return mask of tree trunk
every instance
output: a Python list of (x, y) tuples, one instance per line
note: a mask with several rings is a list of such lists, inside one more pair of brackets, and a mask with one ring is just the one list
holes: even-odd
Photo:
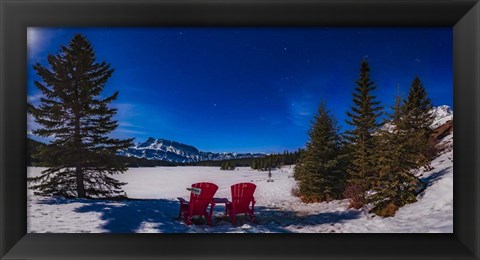
[(75, 148), (77, 151), (76, 155), (77, 159), (75, 163), (76, 163), (76, 175), (77, 193), (77, 197), (80, 198), (86, 198), (86, 194), (84, 184), (84, 177), (81, 165), (82, 155), (81, 151), (82, 149), (82, 144), (80, 136), (80, 117), (78, 114), (75, 119)]
[(81, 167), (76, 167), (76, 174), (77, 192), (77, 197), (80, 198), (86, 198), (86, 194), (84, 184), (84, 178), (83, 173)]

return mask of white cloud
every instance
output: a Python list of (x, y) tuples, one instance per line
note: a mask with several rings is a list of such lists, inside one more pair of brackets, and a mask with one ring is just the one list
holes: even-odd
[(131, 123), (130, 120), (135, 117), (139, 115), (139, 108), (137, 105), (129, 103), (112, 103), (112, 107), (117, 108), (117, 113), (115, 117), (118, 121), (119, 127), (113, 131), (115, 133), (119, 133), (133, 135), (142, 135), (147, 133), (139, 130), (144, 128), (139, 125)]
[(140, 127), (136, 125), (126, 121), (120, 121), (119, 123), (119, 127)]
[(146, 134), (145, 132), (141, 131), (140, 131), (129, 129), (118, 127), (120, 128), (115, 129), (116, 132), (130, 134)]
[(37, 27), (28, 27), (27, 30), (27, 42), (28, 56), (30, 59), (34, 59), (49, 43), (52, 39), (53, 38), (53, 34), (44, 29)]
[(297, 126), (304, 127), (309, 126), (318, 105), (312, 96), (308, 94), (303, 94), (298, 98), (290, 100), (289, 111), (289, 118), (292, 123)]
[(27, 97), (27, 101), (31, 103), (34, 103), (40, 100), (40, 99), (43, 95), (40, 93), (34, 95), (30, 95)]
[(39, 124), (35, 122), (35, 118), (32, 115), (28, 114), (27, 117), (27, 133), (31, 133), (33, 129), (34, 130), (35, 130), (39, 128), (40, 126)]
[(113, 107), (117, 109), (117, 113), (116, 115), (118, 119), (122, 120), (133, 117), (137, 115), (138, 115), (137, 110), (135, 105), (130, 103), (115, 103), (115, 102), (111, 104), (112, 106)]

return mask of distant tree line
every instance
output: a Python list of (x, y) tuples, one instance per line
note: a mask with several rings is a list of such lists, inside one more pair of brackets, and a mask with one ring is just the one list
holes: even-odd
[(227, 170), (231, 171), (236, 169), (236, 166), (234, 162), (228, 161), (224, 161), (221, 163), (220, 170)]
[(220, 167), (221, 170), (233, 170), (237, 167), (250, 167), (253, 169), (261, 171), (267, 171), (271, 169), (277, 168), (284, 165), (291, 165), (295, 164), (303, 151), (304, 150), (300, 149), (294, 152), (285, 151), (282, 153), (275, 153), (267, 155), (263, 157), (247, 158), (240, 158), (224, 160), (214, 160), (195, 162), (187, 163), (183, 165), (190, 166), (201, 166)]
[(292, 165), (296, 163), (302, 153), (301, 149), (294, 152), (285, 151), (282, 153), (274, 153), (261, 158), (256, 158), (251, 161), (250, 168), (261, 171), (268, 171), (271, 169), (277, 168), (286, 165)]
[(188, 166), (199, 166), (218, 167), (223, 167), (221, 166), (227, 163), (227, 162), (235, 167), (246, 167), (250, 166), (254, 158), (234, 158), (236, 159), (216, 160), (209, 160), (205, 161), (193, 162), (183, 164), (183, 165)]
[(153, 160), (145, 158), (129, 157), (119, 156), (123, 162), (127, 164), (127, 167), (131, 168), (146, 167), (168, 166), (179, 166), (179, 164), (173, 162), (161, 160)]
[(41, 147), (46, 145), (42, 143), (29, 138), (27, 138), (27, 166), (41, 166), (41, 159), (34, 155), (37, 154), (39, 152), (40, 148)]
[(294, 175), (299, 187), (293, 192), (305, 202), (319, 202), (350, 198), (350, 207), (359, 208), (368, 206), (370, 211), (381, 216), (393, 216), (400, 207), (416, 201), (416, 195), (424, 188), (424, 184), (413, 174), (421, 168), (431, 169), (430, 162), (435, 156), (434, 144), (429, 140), (432, 133), (430, 127), (433, 121), (432, 104), (419, 78), (413, 80), (407, 98), (403, 99), (398, 95), (392, 108), (393, 113), (387, 114), (373, 93), (376, 87), (370, 76), (369, 63), (365, 60), (361, 62), (360, 75), (353, 93), (353, 104), (347, 114), (348, 118), (347, 122), (352, 128), (341, 134), (335, 119), (331, 116), (324, 103), (320, 105), (309, 132), (309, 140), (295, 168)]
[(292, 165), (296, 163), (302, 152), (300, 148), (298, 151), (294, 152), (285, 151), (282, 153), (275, 153), (267, 155), (263, 157), (257, 158), (249, 158), (235, 159), (216, 161), (208, 161), (193, 163), (189, 165), (204, 166), (220, 166), (220, 170), (233, 170), (237, 167), (251, 167), (251, 169), (262, 171), (267, 171), (286, 165)]

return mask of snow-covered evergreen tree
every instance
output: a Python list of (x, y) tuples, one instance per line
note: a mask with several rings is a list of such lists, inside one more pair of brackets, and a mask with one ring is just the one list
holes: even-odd
[(409, 136), (408, 138), (410, 147), (409, 151), (411, 155), (416, 157), (419, 168), (423, 166), (428, 169), (430, 168), (430, 162), (433, 158), (431, 143), (429, 142), (432, 131), (431, 126), (435, 117), (432, 113), (432, 107), (431, 100), (428, 98), (427, 93), (418, 76), (413, 81), (411, 85), (407, 99), (404, 102), (404, 106), (405, 122), (403, 126), (405, 131), (407, 131)]
[(350, 161), (347, 173), (348, 182), (358, 194), (356, 194), (351, 206), (357, 208), (362, 207), (365, 200), (366, 193), (374, 185), (378, 178), (378, 152), (376, 140), (374, 133), (378, 131), (380, 126), (378, 119), (383, 108), (372, 93), (376, 88), (373, 81), (370, 78), (370, 69), (367, 60), (361, 61), (360, 76), (356, 83), (357, 85), (353, 94), (353, 105), (350, 112), (346, 112), (349, 118), (346, 122), (354, 128), (346, 132), (346, 136), (348, 143), (348, 149), (350, 156)]
[(37, 106), (29, 104), (29, 113), (33, 115), (36, 121), (41, 127), (33, 131), (35, 135), (53, 138), (52, 142), (41, 150), (39, 155), (47, 168), (40, 176), (34, 177), (28, 179), (32, 189), (43, 195), (59, 195), (67, 197), (91, 198), (110, 197), (124, 195), (121, 186), (125, 184), (111, 177), (112, 174), (122, 173), (127, 170), (126, 166), (115, 154), (120, 149), (125, 149), (132, 145), (132, 139), (123, 140), (112, 138), (108, 136), (119, 124), (112, 118), (116, 113), (116, 109), (109, 107), (110, 103), (118, 98), (118, 91), (112, 95), (105, 97), (103, 91), (107, 81), (111, 76), (114, 70), (105, 62), (97, 62), (94, 49), (84, 36), (76, 34), (67, 46), (62, 46), (58, 54), (48, 56), (49, 68), (38, 63), (33, 67), (42, 80), (34, 82), (36, 86), (42, 93), (41, 104)]
[(377, 137), (379, 154), (378, 161), (378, 166), (379, 176), (371, 190), (372, 194), (366, 200), (373, 205), (372, 212), (385, 217), (394, 215), (397, 209), (405, 205), (416, 201), (416, 191), (420, 182), (410, 171), (416, 167), (416, 160), (409, 151), (409, 136), (406, 130), (405, 110), (401, 102), (401, 98), (397, 96), (393, 112), (389, 117), (387, 122), (390, 127), (379, 130)]
[(342, 198), (345, 180), (344, 175), (345, 171), (344, 166), (345, 164), (342, 155), (342, 141), (338, 131), (339, 130), (333, 117), (330, 116), (324, 104), (321, 104), (318, 111), (309, 133), (309, 139), (305, 151), (300, 158), (294, 170), (294, 176), (298, 182), (298, 192), (303, 202), (316, 202), (329, 201)]

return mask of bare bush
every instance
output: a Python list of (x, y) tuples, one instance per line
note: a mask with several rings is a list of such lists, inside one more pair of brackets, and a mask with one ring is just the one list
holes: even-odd
[(350, 204), (347, 208), (353, 208), (358, 209), (362, 208), (365, 204), (365, 193), (362, 188), (358, 185), (354, 184), (349, 184), (345, 189), (343, 193), (344, 197), (350, 199)]

